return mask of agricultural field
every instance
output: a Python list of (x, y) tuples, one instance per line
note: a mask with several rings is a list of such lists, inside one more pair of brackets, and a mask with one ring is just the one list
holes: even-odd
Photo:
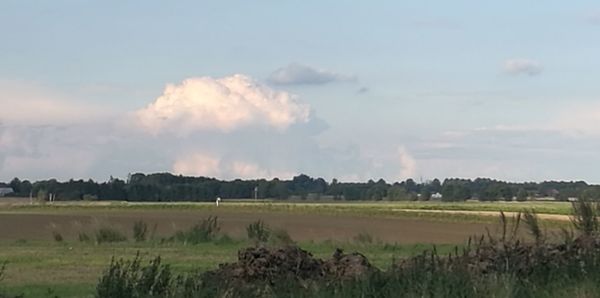
[[(148, 259), (159, 256), (177, 272), (214, 269), (221, 263), (235, 261), (238, 250), (252, 245), (252, 241), (248, 239), (247, 226), (260, 220), (267, 226), (280, 232), (317, 257), (328, 258), (336, 248), (363, 253), (376, 266), (384, 270), (395, 259), (414, 255), (434, 245), (439, 252), (444, 253), (464, 244), (469, 237), (497, 230), (497, 211), (516, 212), (526, 209), (534, 209), (542, 213), (564, 216), (569, 215), (570, 205), (562, 203), (404, 203), (294, 203), (238, 201), (225, 202), (218, 207), (208, 203), (126, 203), (122, 202), (84, 203), (67, 202), (44, 205), (33, 205), (20, 201), (8, 201), (0, 205), (0, 261), (6, 261), (6, 269), (0, 287), (11, 293), (23, 293), (28, 297), (44, 296), (79, 297), (92, 296), (100, 275), (113, 258), (132, 258), (138, 253)], [(192, 243), (172, 240), (178, 233), (189, 230), (204, 219), (217, 217), (219, 237), (210, 242)], [(104, 229), (125, 236), (126, 240), (102, 243), (98, 243), (98, 232)], [(135, 241), (133, 226), (141, 222), (148, 228), (143, 241)], [(546, 222), (551, 228), (561, 224), (561, 218), (549, 218)]]

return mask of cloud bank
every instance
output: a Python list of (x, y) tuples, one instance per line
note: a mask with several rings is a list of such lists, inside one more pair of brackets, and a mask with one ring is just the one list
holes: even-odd
[(538, 62), (534, 60), (526, 59), (522, 59), (509, 59), (504, 62), (504, 71), (509, 74), (517, 76), (518, 75), (536, 76), (541, 74), (543, 70), (542, 65)]
[(294, 63), (276, 70), (268, 78), (269, 82), (280, 85), (321, 85), (334, 82), (342, 82), (355, 81), (356, 77), (355, 76), (338, 73), (323, 69), (314, 68), (309, 66)]
[(276, 91), (253, 80), (246, 76), (237, 74), (232, 76), (216, 79), (210, 77), (190, 78), (177, 85), (171, 84), (166, 87), (162, 95), (146, 107), (135, 113), (136, 122), (142, 129), (153, 134), (168, 133), (183, 135), (198, 131), (214, 131), (229, 132), (246, 127), (261, 127), (272, 128), (281, 131), (296, 123), (307, 123), (310, 119), (310, 106), (297, 102), (294, 96), (286, 92)]

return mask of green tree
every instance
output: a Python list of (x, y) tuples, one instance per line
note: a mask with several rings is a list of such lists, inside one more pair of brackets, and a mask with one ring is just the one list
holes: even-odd
[(517, 193), (516, 198), (517, 201), (526, 201), (528, 197), (528, 193), (524, 188), (520, 188)]

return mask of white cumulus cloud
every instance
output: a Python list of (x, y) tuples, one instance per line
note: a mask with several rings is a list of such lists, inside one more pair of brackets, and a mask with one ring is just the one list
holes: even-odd
[(228, 132), (250, 126), (270, 127), (281, 131), (296, 123), (307, 123), (310, 119), (310, 106), (297, 102), (294, 96), (286, 92), (277, 91), (263, 85), (244, 75), (237, 74), (232, 76), (215, 79), (210, 77), (190, 78), (177, 85), (171, 84), (166, 87), (162, 95), (146, 107), (135, 113), (137, 124), (150, 133), (157, 134), (165, 132), (185, 135), (195, 131), (215, 131)]
[(415, 178), (416, 174), (417, 167), (417, 163), (413, 156), (403, 147), (399, 147), (398, 150), (400, 166), (401, 168), (399, 178), (400, 180), (404, 180), (410, 178)]
[(538, 62), (534, 60), (517, 58), (519, 59), (509, 59), (504, 62), (504, 71), (509, 74), (514, 75), (522, 75), (535, 76), (541, 74), (543, 70), (543, 66)]
[(287, 66), (277, 69), (270, 75), (268, 79), (271, 83), (283, 85), (319, 85), (339, 81), (355, 81), (356, 77), (355, 76), (338, 73), (323, 69), (316, 68), (300, 64), (293, 63)]

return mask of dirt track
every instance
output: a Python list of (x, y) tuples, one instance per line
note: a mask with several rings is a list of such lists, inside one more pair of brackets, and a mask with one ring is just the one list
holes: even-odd
[[(455, 210), (435, 210), (413, 209), (392, 209), (395, 211), (404, 212), (427, 213), (435, 213), (458, 214), (472, 215), (483, 216), (491, 216), (498, 217), (500, 213), (499, 211), (477, 211)], [(538, 218), (543, 220), (566, 221), (571, 221), (571, 216), (567, 215), (551, 214), (537, 214)], [(504, 212), (505, 215), (509, 217), (513, 217), (517, 215), (517, 212)]]
[(388, 242), (409, 243), (462, 243), (471, 235), (484, 233), (489, 224), (473, 223), (446, 222), (411, 218), (383, 218), (346, 215), (307, 214), (284, 212), (255, 213), (224, 210), (201, 211), (197, 210), (71, 210), (58, 212), (49, 211), (19, 212), (15, 211), (0, 213), (0, 240), (30, 239), (52, 239), (52, 231), (57, 231), (67, 239), (76, 239), (79, 232), (92, 230), (101, 226), (112, 226), (129, 233), (134, 222), (141, 219), (148, 223), (150, 227), (156, 225), (156, 235), (160, 237), (172, 235), (176, 231), (186, 228), (210, 215), (217, 215), (222, 225), (222, 231), (234, 237), (245, 237), (245, 227), (251, 222), (261, 219), (272, 227), (285, 229), (293, 239), (301, 241), (314, 240), (348, 240), (360, 233), (368, 233), (376, 239)]

